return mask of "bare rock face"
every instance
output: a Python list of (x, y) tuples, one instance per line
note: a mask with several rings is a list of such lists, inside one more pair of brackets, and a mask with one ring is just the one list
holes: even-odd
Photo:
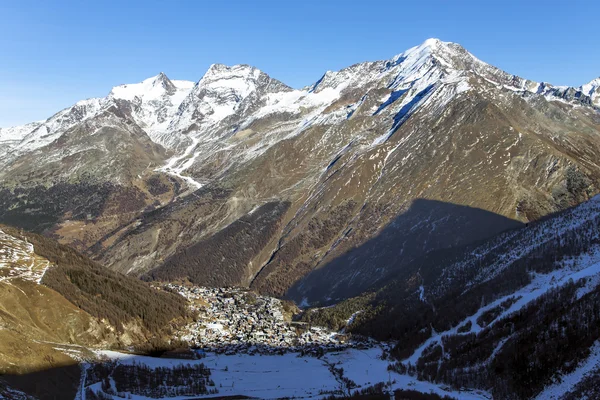
[[(328, 71), (314, 84), (296, 91), (253, 67), (213, 65), (197, 83), (169, 80), (163, 73), (138, 84), (115, 87), (106, 98), (85, 100), (43, 122), (0, 130), (0, 142), (9, 144), (1, 155), (0, 221), (26, 222), (28, 227), (78, 247), (117, 271), (153, 279), (191, 278), (203, 283), (251, 286), (261, 292), (312, 303), (332, 302), (378, 286), (408, 263), (430, 251), (471, 243), (582, 202), (599, 192), (600, 121), (597, 80), (579, 88), (557, 87), (520, 78), (480, 61), (459, 45), (431, 39), (388, 60), (357, 64), (339, 71)], [(204, 262), (218, 252), (223, 258), (208, 265)], [(72, 193), (77, 202), (65, 201), (60, 193)], [(177, 268), (176, 260), (186, 260), (185, 268)]]

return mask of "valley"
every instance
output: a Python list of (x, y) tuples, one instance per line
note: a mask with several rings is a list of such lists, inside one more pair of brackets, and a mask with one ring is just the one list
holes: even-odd
[[(196, 398), (222, 396), (247, 396), (253, 398), (273, 399), (285, 397), (308, 398), (321, 398), (331, 395), (344, 396), (356, 390), (364, 389), (380, 384), (392, 384), (384, 390), (404, 389), (408, 388), (421, 392), (470, 399), (488, 399), (488, 394), (481, 392), (459, 392), (417, 380), (406, 375), (399, 375), (387, 370), (388, 362), (380, 358), (384, 351), (378, 347), (364, 350), (350, 349), (328, 353), (320, 358), (305, 356), (295, 353), (287, 353), (283, 355), (220, 355), (213, 353), (206, 353), (201, 359), (191, 360), (152, 358), (105, 351), (97, 352), (101, 359), (109, 360), (119, 365), (130, 365), (147, 366), (152, 369), (163, 368), (172, 369), (179, 365), (203, 365), (211, 371), (210, 378), (215, 385), (206, 387), (217, 392), (203, 395), (195, 394)], [(95, 393), (101, 391), (101, 384), (96, 383), (85, 387)], [(131, 398), (146, 399), (153, 397), (138, 395), (134, 392)], [(191, 398), (187, 396), (168, 396), (178, 400)], [(130, 394), (122, 391), (120, 397), (126, 397)], [(337, 369), (344, 372), (332, 372), (332, 366)], [(84, 394), (83, 399), (95, 398)], [(114, 387), (114, 392), (118, 394), (118, 387)], [(175, 393), (178, 388), (171, 388)]]

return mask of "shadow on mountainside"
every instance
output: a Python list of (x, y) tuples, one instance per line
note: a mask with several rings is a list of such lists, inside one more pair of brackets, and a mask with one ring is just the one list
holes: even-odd
[[(407, 211), (398, 216), (375, 237), (320, 266), (295, 284), (287, 293), (288, 297), (298, 302), (307, 301), (312, 304), (326, 304), (357, 295), (369, 289), (376, 289), (384, 285), (390, 277), (396, 274), (413, 261), (431, 251), (462, 246), (488, 238), (503, 231), (524, 226), (521, 222), (482, 209), (427, 199), (415, 199)], [(348, 238), (353, 232), (347, 232)]]
[(58, 365), (52, 368), (29, 372), (22, 374), (6, 374), (0, 375), (0, 398), (15, 399), (22, 398), (7, 390), (6, 386), (11, 389), (20, 391), (41, 400), (57, 400), (67, 399), (71, 400), (75, 398), (79, 390), (82, 371), (78, 364), (74, 363), (67, 365)]
[[(113, 362), (102, 363), (96, 362), (86, 365), (87, 370), (84, 374), (82, 366), (74, 362), (68, 365), (58, 365), (46, 369), (34, 370), (21, 374), (0, 374), (0, 399), (39, 400), (68, 400), (85, 398), (89, 400), (103, 400), (115, 398), (131, 398), (130, 390), (146, 397), (163, 398), (174, 397), (178, 394), (192, 398), (221, 399), (249, 399), (250, 397), (239, 395), (231, 395), (219, 396), (213, 381), (209, 384), (211, 373), (202, 365), (183, 365), (177, 368), (161, 368), (151, 369), (143, 365), (123, 365)], [(94, 386), (101, 393), (96, 393), (90, 388)], [(168, 388), (170, 383), (176, 388)]]

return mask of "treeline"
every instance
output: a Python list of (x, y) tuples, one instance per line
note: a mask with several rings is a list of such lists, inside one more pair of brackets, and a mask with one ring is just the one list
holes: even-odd
[[(563, 222), (568, 223), (569, 214), (560, 214), (552, 219), (508, 233), (479, 245), (473, 245), (458, 249), (452, 249), (433, 252), (404, 267), (386, 287), (378, 291), (372, 301), (373, 305), (385, 305), (376, 312), (373, 306), (371, 313), (362, 313), (359, 320), (353, 326), (352, 331), (384, 340), (394, 339), (400, 341), (395, 349), (395, 356), (399, 358), (409, 357), (416, 347), (430, 336), (432, 328), (439, 332), (450, 329), (482, 307), (502, 297), (513, 293), (531, 282), (531, 273), (547, 273), (560, 267), (560, 263), (565, 259), (587, 253), (600, 244), (600, 218), (591, 218), (573, 229), (564, 231), (560, 236), (555, 233), (558, 228), (556, 218), (561, 218)], [(496, 271), (492, 268), (505, 262), (505, 268)], [(419, 299), (420, 286), (424, 288), (424, 300)], [(490, 315), (484, 315), (481, 322), (485, 324)], [(527, 246), (535, 242), (537, 246)]]
[(248, 267), (249, 262), (264, 248), (277, 232), (280, 226), (281, 219), (290, 206), (290, 202), (271, 202), (263, 205), (253, 212), (239, 219), (210, 237), (182, 250), (177, 252), (166, 260), (164, 264), (144, 275), (143, 279), (149, 281), (155, 280), (168, 281), (187, 279), (197, 285), (218, 287), (223, 286), (233, 286), (242, 284), (249, 274)]
[(563, 400), (597, 399), (600, 399), (600, 366), (597, 366), (594, 370), (585, 375), (583, 379), (568, 393), (564, 395)]
[[(373, 312), (373, 306), (371, 302), (373, 298), (373, 294), (366, 294), (359, 297), (349, 299), (337, 304), (333, 307), (328, 307), (312, 309), (307, 310), (301, 315), (300, 320), (316, 326), (320, 326), (327, 327), (332, 330), (338, 331), (346, 327), (348, 321), (354, 314), (359, 312), (368, 314)], [(359, 313), (354, 317), (359, 319)], [(378, 306), (383, 308), (383, 305)]]
[(600, 337), (600, 286), (578, 299), (578, 292), (586, 281), (568, 283), (541, 296), (526, 307), (499, 320), (479, 334), (453, 335), (442, 337), (443, 348), (439, 344), (426, 349), (416, 365), (404, 366), (397, 364), (395, 368), (398, 372), (412, 374), (423, 380), (449, 384), (455, 387), (474, 387), (491, 391), (494, 397), (500, 399), (512, 399), (531, 398), (553, 382), (555, 375), (571, 373), (590, 353), (590, 348)]
[[(124, 398), (134, 395), (155, 398), (164, 398), (182, 396), (193, 396), (219, 393), (210, 377), (211, 375), (210, 369), (201, 364), (188, 364), (169, 367), (161, 367), (151, 368), (143, 364), (134, 363), (130, 365), (109, 362), (95, 365), (89, 369), (85, 384), (87, 388), (86, 398), (103, 399), (105, 394), (111, 399), (113, 395)], [(88, 386), (101, 382), (101, 392), (95, 393)]]
[(46, 258), (54, 265), (47, 270), (42, 279), (43, 284), (53, 289), (77, 306), (95, 317), (109, 321), (118, 331), (122, 332), (126, 323), (138, 320), (150, 332), (154, 334), (168, 333), (171, 324), (182, 320), (188, 316), (187, 301), (181, 296), (152, 288), (146, 283), (110, 270), (94, 262), (73, 249), (42, 236), (6, 226), (0, 226), (2, 230), (9, 234), (32, 243), (37, 254)]
[(49, 187), (41, 185), (30, 187), (10, 189), (6, 188), (0, 189), (0, 222), (35, 232), (40, 233), (58, 222), (67, 212), (71, 213), (70, 219), (79, 220), (98, 217), (112, 193), (117, 189), (116, 185), (109, 183), (88, 183), (84, 182), (78, 183), (56, 182)]
[(154, 196), (158, 196), (167, 192), (171, 189), (172, 185), (167, 184), (172, 182), (165, 183), (164, 180), (168, 180), (168, 177), (163, 176), (156, 174), (149, 177), (146, 181), (147, 187), (150, 194)]
[[(340, 400), (344, 399), (367, 400), (389, 400), (390, 398), (389, 390), (383, 381), (372, 386), (365, 388), (353, 391), (352, 394), (343, 396), (335, 395), (331, 395), (324, 398), (327, 400)], [(454, 398), (447, 395), (441, 396), (435, 393), (425, 393), (414, 390), (406, 389), (400, 389), (394, 391), (395, 400), (455, 400)]]

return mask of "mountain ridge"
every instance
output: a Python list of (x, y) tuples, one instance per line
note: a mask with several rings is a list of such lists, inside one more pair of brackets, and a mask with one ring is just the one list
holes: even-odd
[(483, 391), (483, 397), (528, 398), (555, 390), (553, 384), (574, 374), (580, 380), (562, 389), (585, 391), (593, 378), (580, 379), (585, 370), (598, 374), (600, 282), (600, 117), (596, 81), (576, 88), (539, 83), (509, 74), (476, 58), (460, 45), (430, 39), (387, 60), (360, 63), (324, 74), (314, 84), (296, 90), (251, 66), (213, 64), (198, 82), (170, 80), (163, 72), (136, 84), (119, 85), (103, 98), (82, 101), (42, 122), (0, 132), (0, 197), (0, 221), (35, 231), (36, 235), (0, 225), (0, 256), (18, 254), (20, 262), (0, 275), (0, 285), (11, 304), (27, 305), (11, 279), (16, 270), (28, 278), (18, 288), (46, 284), (57, 292), (57, 305), (75, 304), (91, 316), (109, 321), (115, 332), (140, 333), (131, 321), (146, 325), (140, 336), (159, 334), (187, 316), (179, 299), (139, 281), (184, 283), (218, 288), (234, 286), (316, 308), (303, 314), (304, 323), (329, 324), (337, 330), (393, 341), (382, 360), (396, 359), (389, 367), (401, 377)]
[[(361, 63), (336, 71), (328, 71), (315, 84), (295, 90), (251, 66), (213, 64), (198, 82), (172, 81), (163, 73), (137, 84), (119, 86), (101, 103), (90, 102), (59, 112), (2, 157), (5, 208), (0, 220), (33, 221), (32, 228), (70, 244), (119, 271), (141, 276), (190, 249), (198, 249), (197, 244), (222, 242), (209, 239), (246, 220), (252, 211), (268, 203), (291, 204), (266, 230), (277, 232), (259, 249), (246, 253), (235, 274), (241, 285), (253, 285), (257, 290), (281, 296), (312, 272), (376, 236), (419, 199), (445, 202), (484, 210), (524, 223), (584, 201), (599, 191), (600, 167), (594, 157), (599, 147), (600, 118), (593, 98), (578, 89), (528, 81), (482, 62), (458, 44), (431, 39), (387, 60)], [(71, 193), (83, 203), (78, 207), (61, 199), (61, 192)], [(433, 220), (420, 225), (425, 242), (434, 225)], [(335, 277), (343, 293), (350, 277)], [(30, 152), (24, 150), (39, 135), (39, 147)], [(220, 264), (212, 276), (229, 276)], [(490, 225), (485, 227), (491, 236), (501, 228)], [(323, 290), (332, 283), (322, 280)], [(38, 217), (46, 223), (34, 226)]]
[[(414, 53), (416, 51), (422, 54), (425, 49), (429, 50), (429, 55), (436, 55), (434, 50), (439, 50), (440, 47), (445, 48), (453, 47), (459, 49), (460, 52), (465, 52), (474, 62), (483, 66), (490, 66), (490, 64), (483, 62), (474, 56), (457, 43), (451, 42), (444, 42), (436, 38), (428, 38), (421, 45), (415, 46), (386, 60), (360, 62), (337, 71), (327, 70), (323, 76), (314, 83), (310, 84), (303, 88), (310, 88), (314, 91), (321, 82), (329, 75), (336, 74), (353, 67), (365, 64), (372, 64), (384, 62), (396, 63), (408, 54)], [(225, 70), (238, 69), (241, 67), (246, 67), (261, 72), (258, 68), (245, 64), (226, 65), (218, 63), (215, 63), (210, 65), (204, 75), (197, 81), (181, 80), (177, 80), (182, 88), (190, 89), (190, 86), (198, 85), (206, 76), (211, 76), (214, 70), (224, 71)], [(114, 93), (114, 89), (139, 85), (151, 81), (157, 80), (158, 78), (165, 79), (169, 82), (171, 81), (164, 72), (159, 72), (159, 74), (145, 79), (138, 83), (118, 85), (112, 88), (107, 97)], [(600, 78), (596, 78), (586, 84), (582, 84), (579, 88), (596, 86), (600, 85)], [(74, 105), (60, 111), (64, 111), (78, 104), (94, 100), (103, 99), (104, 97), (94, 97), (82, 100)], [(552, 85), (546, 82), (538, 82), (508, 74), (511, 76), (529, 82), (535, 83), (539, 85)], [(1, 128), (0, 129), (13, 129), (35, 123), (31, 123)], [(560, 88), (577, 88), (566, 86), (556, 86)], [(436, 60), (441, 60), (437, 56)], [(301, 89), (291, 89), (294, 90), (303, 90)], [(442, 58), (443, 62), (447, 61)]]

